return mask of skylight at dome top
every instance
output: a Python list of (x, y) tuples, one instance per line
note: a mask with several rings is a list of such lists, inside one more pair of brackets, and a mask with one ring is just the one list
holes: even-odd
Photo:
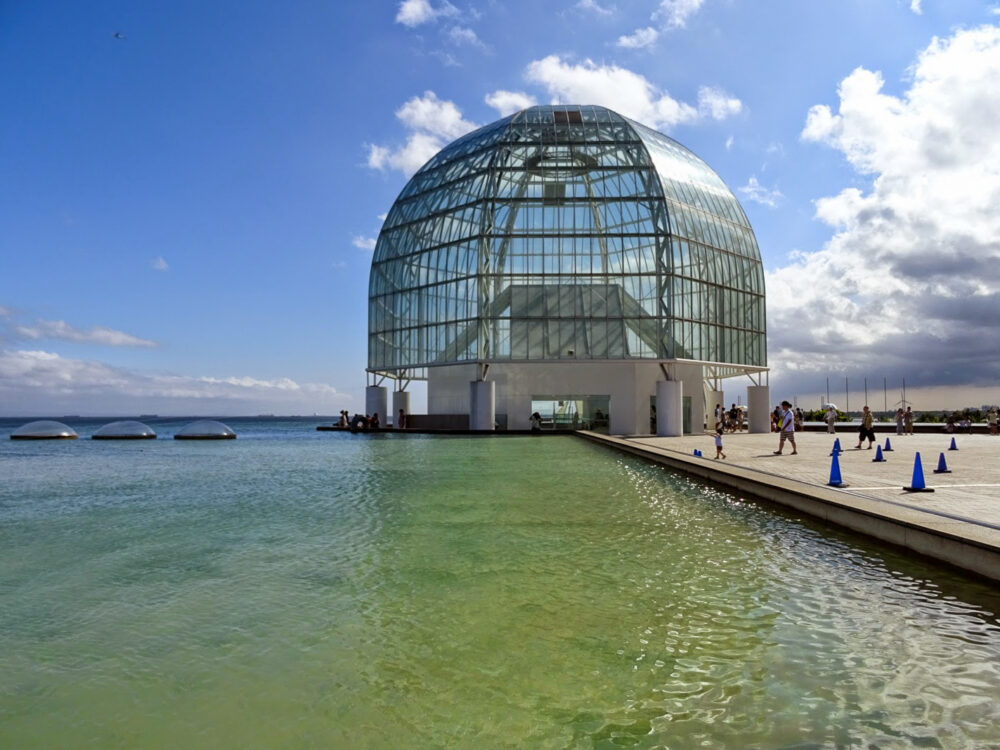
[(742, 207), (720, 177), (698, 157), (675, 140), (598, 106), (537, 106), (478, 129), (445, 147), (411, 178), (388, 213), (375, 248), (369, 286), (369, 372), (420, 378), (422, 367), (473, 362), (634, 359), (647, 360), (688, 360), (766, 368), (763, 270), (756, 240)]

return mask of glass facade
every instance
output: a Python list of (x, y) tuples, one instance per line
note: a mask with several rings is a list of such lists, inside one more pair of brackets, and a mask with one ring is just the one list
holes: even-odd
[(438, 152), (407, 184), (387, 215), (374, 252), (369, 289), (369, 371), (413, 378), (429, 366), (475, 362), (634, 359), (661, 360), (681, 359), (761, 367), (766, 366), (763, 270), (756, 241), (743, 210), (724, 182), (701, 159), (672, 139), (602, 107), (537, 106), (525, 110), (466, 135)]

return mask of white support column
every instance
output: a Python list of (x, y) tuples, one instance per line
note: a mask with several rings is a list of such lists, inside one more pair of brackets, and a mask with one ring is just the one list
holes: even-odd
[(683, 436), (683, 381), (656, 381), (656, 394), (657, 436)]
[(407, 391), (394, 391), (392, 401), (393, 401), (392, 422), (395, 427), (399, 428), (398, 419), (399, 412), (401, 408), (407, 418), (410, 414), (410, 393)]
[(749, 433), (770, 433), (770, 415), (771, 411), (769, 386), (747, 386), (747, 396), (749, 428)]
[(470, 382), (470, 400), (469, 429), (474, 430), (494, 430), (495, 422), (495, 385), (493, 381), (476, 380)]
[(382, 386), (366, 386), (366, 404), (365, 411), (368, 416), (378, 413), (380, 421), (383, 425), (388, 424), (387, 401), (387, 389)]

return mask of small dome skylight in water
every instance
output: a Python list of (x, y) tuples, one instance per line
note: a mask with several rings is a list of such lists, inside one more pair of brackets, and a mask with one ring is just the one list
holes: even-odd
[(231, 428), (220, 422), (213, 420), (200, 420), (195, 422), (188, 424), (175, 434), (175, 439), (235, 439), (236, 435)]
[(75, 439), (79, 436), (74, 430), (65, 424), (52, 420), (37, 420), (21, 426), (10, 435), (11, 439), (29, 440), (50, 439)]

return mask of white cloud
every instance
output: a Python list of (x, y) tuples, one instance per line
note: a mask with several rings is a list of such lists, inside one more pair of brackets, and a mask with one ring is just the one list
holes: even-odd
[(415, 172), (449, 142), (480, 126), (463, 118), (461, 112), (453, 102), (439, 99), (433, 91), (427, 91), (421, 96), (415, 96), (403, 104), (396, 112), (396, 116), (411, 132), (403, 146), (394, 149), (376, 144), (368, 144), (367, 165), (375, 170), (396, 169), (409, 175)]
[(469, 46), (484, 50), (487, 49), (486, 45), (481, 41), (475, 31), (470, 28), (461, 26), (452, 26), (448, 32), (448, 37), (454, 44)]
[(910, 10), (914, 13), (919, 15), (922, 14), (922, 9), (921, 4), (922, 0), (910, 0)]
[(458, 10), (446, 0), (436, 7), (432, 6), (428, 0), (404, 0), (400, 4), (395, 21), (411, 28), (427, 23), (435, 21), (439, 18), (452, 17), (458, 15)]
[(96, 326), (86, 330), (79, 329), (63, 321), (52, 321), (38, 320), (32, 325), (14, 325), (11, 330), (14, 336), (23, 340), (57, 340), (120, 347), (137, 347), (152, 348), (157, 346), (156, 342), (139, 338), (123, 332), (101, 326)]
[(660, 33), (658, 30), (651, 27), (644, 27), (636, 30), (633, 34), (620, 36), (617, 41), (617, 46), (630, 49), (637, 49), (647, 47), (655, 43), (659, 37)]
[(734, 143), (734, 136), (731, 135), (727, 137), (725, 143), (725, 147), (727, 151), (731, 150)]
[(614, 14), (615, 11), (614, 6), (606, 7), (601, 6), (594, 0), (578, 0), (575, 7), (580, 10), (593, 12), (599, 15), (609, 16)]
[(519, 111), (526, 108), (536, 105), (537, 101), (534, 97), (522, 92), (514, 92), (503, 90), (498, 90), (486, 95), (484, 99), (485, 103), (491, 107), (497, 110), (502, 117)]
[(439, 99), (433, 91), (426, 91), (422, 97), (414, 97), (407, 101), (397, 110), (396, 115), (408, 128), (422, 131), (445, 138), (454, 139), (478, 127), (475, 123), (464, 120), (459, 109), (453, 102)]
[(699, 108), (675, 99), (668, 93), (660, 90), (643, 76), (630, 70), (613, 65), (598, 65), (588, 59), (577, 65), (562, 60), (559, 56), (553, 55), (531, 62), (526, 68), (526, 78), (544, 87), (554, 103), (596, 104), (608, 107), (640, 122), (659, 128), (668, 129), (679, 124), (694, 122), (704, 115), (719, 119), (740, 110), (742, 103), (718, 90), (705, 87), (699, 93)]
[(181, 414), (250, 414), (264, 412), (298, 413), (333, 412), (348, 405), (349, 399), (328, 384), (300, 383), (288, 378), (268, 380), (248, 376), (208, 377), (141, 373), (103, 363), (62, 357), (54, 353), (38, 350), (0, 350), (0, 409), (9, 414), (27, 414), (78, 413), (105, 414), (150, 412)]
[(653, 16), (654, 20), (662, 18), (668, 28), (684, 28), (687, 22), (700, 8), (705, 0), (661, 0), (659, 7)]
[(0, 305), (0, 317), (8, 317), (12, 315), (12, 311), (10, 309)]
[(788, 363), (801, 372), (876, 366), (882, 374), (902, 373), (913, 384), (996, 382), (1000, 373), (1000, 353), (994, 345), (1000, 314), (1000, 163), (1000, 104), (995, 83), (1000, 77), (1000, 28), (985, 26), (931, 41), (910, 70), (911, 87), (900, 97), (884, 94), (882, 74), (858, 68), (840, 83), (838, 111), (821, 104), (809, 110), (801, 138), (836, 148), (868, 183), (866, 188), (851, 187), (816, 201), (816, 216), (836, 231), (820, 251), (796, 254), (792, 264), (767, 274), (768, 310), (773, 362)]
[(151, 268), (157, 271), (164, 272), (169, 270), (169, 265), (165, 259), (161, 256), (158, 256), (150, 261)]
[(377, 243), (376, 239), (356, 235), (352, 239), (352, 245), (357, 248), (369, 251), (373, 251)]
[(752, 175), (745, 186), (738, 188), (738, 191), (749, 200), (771, 208), (775, 208), (784, 196), (778, 189), (770, 189), (760, 184), (756, 176)]
[(698, 108), (700, 113), (713, 119), (720, 120), (738, 114), (742, 111), (742, 102), (737, 98), (731, 96), (719, 88), (703, 86), (698, 90)]

